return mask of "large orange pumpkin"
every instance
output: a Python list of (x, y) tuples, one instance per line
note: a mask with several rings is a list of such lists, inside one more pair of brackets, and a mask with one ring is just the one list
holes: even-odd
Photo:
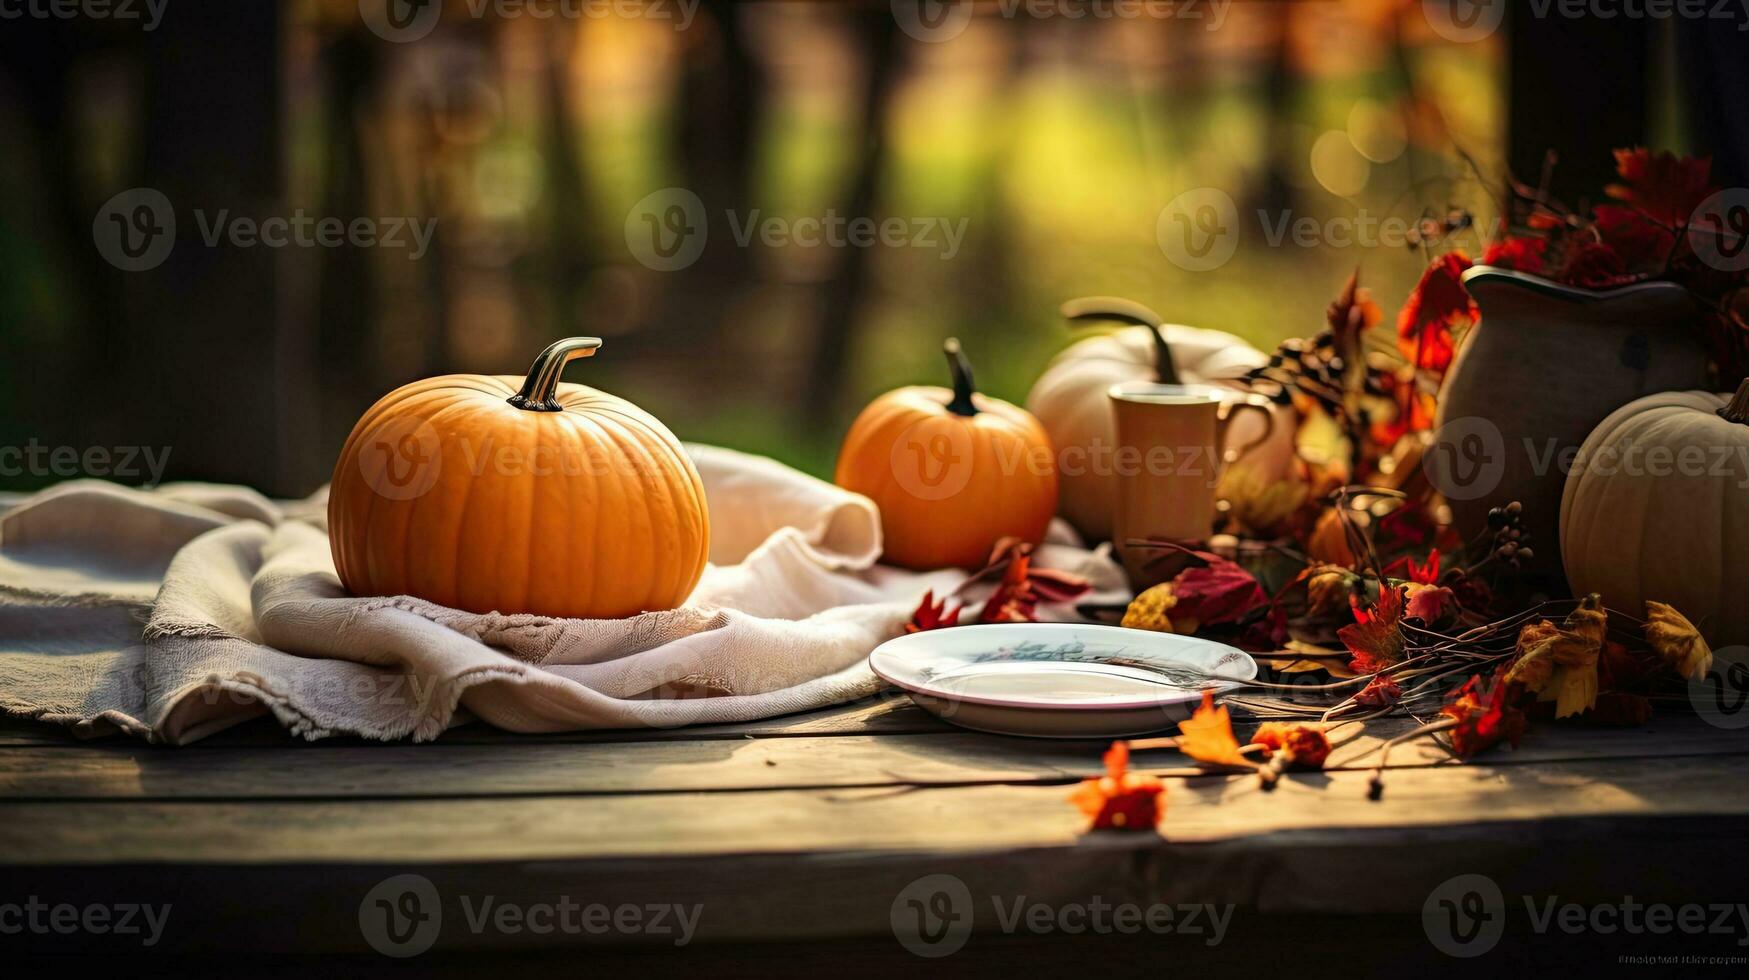
[(870, 404), (854, 422), (843, 445), (836, 468), (837, 484), (871, 498), (880, 509), (886, 562), (912, 568), (981, 567), (1000, 538), (1012, 536), (1035, 543), (1042, 539), (1057, 505), (1057, 474), (1050, 441), (1036, 419), (1020, 407), (975, 393), (971, 370), (956, 340), (944, 344), (954, 383), (952, 391), (938, 387), (907, 387), (887, 393)]
[(355, 595), (412, 595), (461, 610), (591, 618), (621, 617), (678, 606), (692, 592), (706, 564), (709, 534), (705, 496), (697, 471), (672, 433), (651, 415), (614, 395), (558, 380), (568, 360), (592, 355), (602, 342), (595, 338), (571, 338), (552, 344), (536, 359), (526, 378), (454, 374), (410, 383), (379, 400), (353, 428), (334, 470), (328, 510), (333, 557), (343, 585)]

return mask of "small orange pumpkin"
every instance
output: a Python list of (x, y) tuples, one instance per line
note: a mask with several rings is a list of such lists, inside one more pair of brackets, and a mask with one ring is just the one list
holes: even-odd
[(654, 417), (616, 396), (558, 380), (568, 360), (593, 355), (601, 340), (569, 337), (543, 350), (526, 377), (453, 375), (417, 381), (389, 393), (363, 415), (346, 442), (334, 471), (328, 508), (332, 553), (342, 584), (355, 595), (410, 595), (473, 612), (531, 613), (557, 617), (614, 618), (676, 607), (692, 592), (706, 565), (709, 536), (707, 507), (700, 477), (676, 437)]
[(1042, 539), (1058, 503), (1058, 480), (1050, 440), (1037, 420), (1020, 407), (975, 393), (970, 367), (955, 339), (943, 344), (953, 378), (953, 390), (936, 387), (906, 387), (876, 398), (854, 421), (841, 450), (834, 479), (839, 486), (872, 498), (880, 510), (886, 562), (916, 569), (982, 567), (999, 538), (1013, 536), (1035, 544)]

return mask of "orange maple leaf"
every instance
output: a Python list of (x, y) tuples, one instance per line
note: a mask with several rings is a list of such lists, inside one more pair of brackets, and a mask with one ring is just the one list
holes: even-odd
[(1225, 705), (1215, 705), (1213, 689), (1204, 689), (1202, 702), (1195, 710), (1190, 718), (1179, 723), (1180, 735), (1177, 741), (1178, 750), (1201, 763), (1249, 768), (1255, 766), (1239, 752), (1240, 747), (1233, 733), (1229, 712)]
[(1363, 674), (1375, 673), (1395, 664), (1401, 659), (1404, 641), (1400, 628), (1405, 606), (1405, 589), (1399, 586), (1385, 586), (1380, 591), (1379, 600), (1370, 611), (1354, 605), (1355, 623), (1343, 627), (1337, 631), (1338, 637), (1353, 655), (1350, 666), (1355, 672)]
[(1084, 780), (1069, 798), (1092, 819), (1091, 830), (1107, 829), (1136, 831), (1155, 829), (1164, 815), (1165, 787), (1157, 777), (1128, 772), (1129, 748), (1127, 741), (1116, 741), (1103, 756), (1107, 774), (1100, 778)]

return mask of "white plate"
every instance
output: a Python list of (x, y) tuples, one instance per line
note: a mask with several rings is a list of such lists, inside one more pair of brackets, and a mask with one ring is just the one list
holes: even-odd
[(907, 635), (885, 642), (872, 653), (869, 663), (878, 677), (908, 692), (917, 704), (946, 720), (968, 728), (1004, 734), (1070, 738), (1119, 737), (1161, 731), (1187, 717), (1200, 700), (1203, 686), (1225, 691), (1237, 685), (1234, 681), (1202, 681), (1206, 673), (1247, 680), (1257, 676), (1257, 662), (1237, 648), (1192, 637), (1100, 625), (1068, 624), (1003, 624), (956, 627)]

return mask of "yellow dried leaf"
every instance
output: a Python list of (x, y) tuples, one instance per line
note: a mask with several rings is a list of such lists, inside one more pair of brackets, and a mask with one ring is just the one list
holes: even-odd
[(1695, 626), (1675, 608), (1660, 602), (1646, 601), (1647, 619), (1644, 635), (1654, 651), (1681, 676), (1692, 679), (1704, 676), (1710, 668), (1712, 660), (1712, 650)]
[(1580, 714), (1594, 707), (1598, 688), (1598, 663), (1607, 630), (1607, 616), (1597, 594), (1586, 597), (1559, 627), (1545, 619), (1521, 628), (1518, 644), (1519, 656), (1506, 675), (1506, 681), (1522, 683), (1526, 690), (1535, 692), (1541, 701), (1556, 701), (1556, 718)]
[(1197, 761), (1209, 764), (1248, 767), (1252, 764), (1239, 753), (1239, 745), (1233, 733), (1229, 714), (1225, 705), (1214, 705), (1212, 690), (1204, 690), (1202, 703), (1193, 713), (1192, 717), (1179, 723), (1178, 750)]
[(1161, 583), (1142, 592), (1130, 603), (1121, 621), (1121, 627), (1160, 632), (1174, 632), (1173, 625), (1168, 614), (1177, 601), (1169, 583)]

